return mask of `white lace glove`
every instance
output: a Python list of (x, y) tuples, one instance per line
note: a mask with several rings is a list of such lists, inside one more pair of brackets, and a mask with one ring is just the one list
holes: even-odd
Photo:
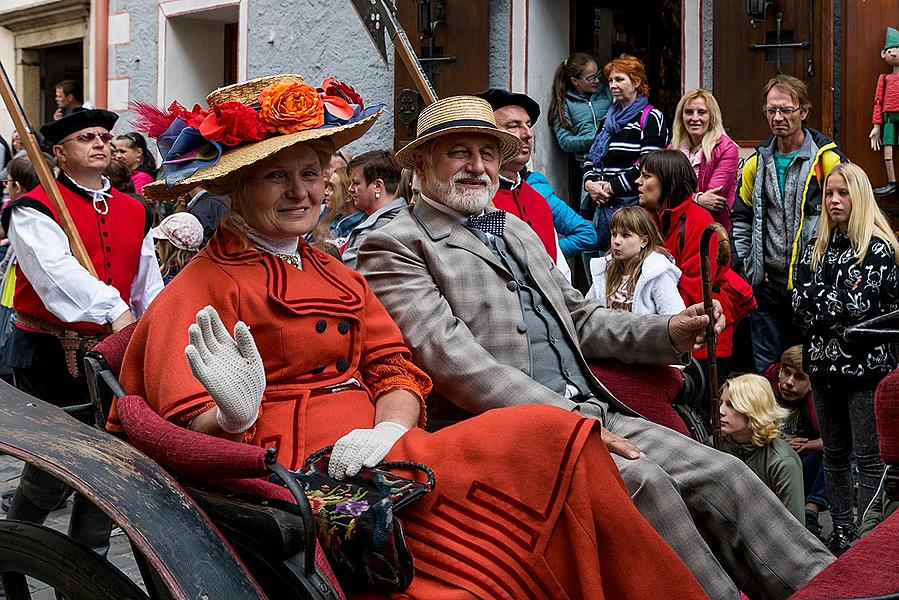
[(355, 429), (341, 438), (334, 444), (328, 469), (330, 476), (339, 479), (358, 474), (362, 466), (373, 467), (381, 462), (396, 442), (409, 430), (405, 427), (395, 422), (385, 421), (377, 424), (373, 429)]
[(238, 321), (234, 329), (234, 338), (228, 333), (217, 312), (212, 306), (207, 306), (197, 313), (197, 322), (189, 327), (189, 344), (184, 350), (194, 376), (202, 383), (216, 404), (218, 425), (225, 431), (234, 434), (244, 432), (250, 428), (257, 418), (266, 383), (264, 366), (249, 329), (245, 323)]

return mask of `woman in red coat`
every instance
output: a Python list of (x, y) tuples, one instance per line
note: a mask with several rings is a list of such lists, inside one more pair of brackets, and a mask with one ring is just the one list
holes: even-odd
[[(705, 228), (714, 221), (711, 214), (693, 200), (697, 182), (695, 172), (690, 162), (680, 150), (661, 150), (646, 156), (641, 165), (641, 175), (637, 182), (640, 204), (656, 217), (665, 248), (671, 253), (682, 273), (678, 288), (686, 305), (703, 302), (700, 250), (701, 237)], [(730, 357), (732, 353), (734, 327), (755, 307), (751, 286), (731, 270), (729, 265), (720, 266), (714, 265), (713, 296), (720, 301), (727, 321), (726, 329), (718, 335), (717, 354), (719, 362)], [(717, 240), (712, 236), (709, 257), (715, 257), (717, 250)], [(707, 355), (704, 349), (693, 354), (698, 358), (705, 359)], [(726, 364), (719, 367), (719, 373), (726, 374)]]
[[(656, 598), (660, 593), (677, 598), (705, 598), (693, 576), (635, 509), (593, 422), (557, 408), (533, 406), (496, 410), (430, 434), (423, 429), (430, 379), (412, 363), (400, 332), (360, 275), (305, 243), (302, 236), (315, 226), (324, 194), (323, 168), (335, 148), (361, 136), (373, 123), (380, 109), (350, 109), (351, 116), (335, 123), (327, 102), (297, 76), (280, 76), (229, 86), (210, 95), (211, 110), (240, 110), (216, 104), (222, 98), (260, 109), (258, 121), (282, 135), (253, 130), (252, 116), (243, 110), (241, 125), (225, 132), (247, 140), (225, 152), (217, 163), (195, 171), (170, 188), (161, 182), (145, 187), (148, 198), (167, 199), (201, 183), (215, 193), (231, 196), (231, 211), (209, 243), (155, 300), (135, 331), (121, 370), (123, 387), (144, 397), (165, 419), (206, 434), (278, 449), (278, 459), (294, 469), (323, 445), (335, 444), (328, 471), (337, 478), (356, 475), (362, 465), (373, 466), (384, 460), (411, 460), (432, 466), (438, 482), (434, 491), (397, 513), (415, 560), (415, 577), (405, 595), (425, 599), (500, 598)], [(114, 408), (108, 426), (118, 426)]]

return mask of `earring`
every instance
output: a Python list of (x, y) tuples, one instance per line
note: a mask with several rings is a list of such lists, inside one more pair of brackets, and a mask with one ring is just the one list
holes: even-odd
[(380, 199), (381, 194), (380, 191), (376, 191), (375, 195), (375, 199), (377, 200)]

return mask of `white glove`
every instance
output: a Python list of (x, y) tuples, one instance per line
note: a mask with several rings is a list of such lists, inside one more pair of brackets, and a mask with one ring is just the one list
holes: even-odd
[(377, 424), (373, 429), (355, 429), (341, 438), (334, 444), (328, 469), (330, 476), (339, 479), (358, 474), (362, 466), (373, 467), (381, 462), (396, 442), (409, 430), (405, 427), (395, 422), (385, 421)]
[(218, 425), (225, 431), (234, 434), (244, 432), (250, 428), (257, 418), (266, 383), (264, 366), (249, 329), (245, 323), (238, 321), (234, 329), (234, 338), (228, 333), (217, 312), (212, 306), (207, 306), (197, 313), (197, 323), (189, 326), (189, 344), (184, 350), (194, 376), (202, 383), (216, 404)]

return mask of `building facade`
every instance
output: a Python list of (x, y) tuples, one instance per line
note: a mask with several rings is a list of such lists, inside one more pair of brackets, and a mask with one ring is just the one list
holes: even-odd
[[(476, 92), (492, 85), (527, 92), (545, 109), (537, 125), (533, 169), (545, 172), (563, 196), (571, 194), (576, 169), (559, 149), (546, 119), (555, 69), (571, 51), (593, 52), (600, 64), (625, 51), (646, 61), (652, 91), (649, 100), (671, 118), (682, 91), (699, 86), (711, 88), (720, 102), (729, 134), (748, 150), (768, 136), (766, 122), (759, 112), (763, 82), (780, 70), (809, 82), (814, 106), (809, 124), (838, 139), (852, 159), (867, 168), (876, 182), (882, 169), (882, 159), (867, 146), (871, 103), (876, 75), (885, 69), (879, 55), (886, 24), (899, 25), (899, 4), (894, 0), (777, 0), (773, 2), (701, 0), (396, 0), (397, 14), (440, 95)], [(414, 135), (414, 122), (422, 101), (388, 42), (384, 60), (349, 0), (4, 0), (0, 6), (0, 59), (7, 68), (32, 123), (43, 123), (52, 113), (53, 83), (63, 78), (81, 78), (87, 100), (124, 114), (119, 129), (128, 129), (127, 103), (133, 100), (165, 106), (175, 99), (189, 106), (220, 85), (275, 73), (295, 71), (314, 85), (330, 75), (354, 84), (368, 101), (387, 104), (387, 114), (354, 149), (396, 147)], [(0, 133), (8, 138), (12, 125), (0, 108)]]

